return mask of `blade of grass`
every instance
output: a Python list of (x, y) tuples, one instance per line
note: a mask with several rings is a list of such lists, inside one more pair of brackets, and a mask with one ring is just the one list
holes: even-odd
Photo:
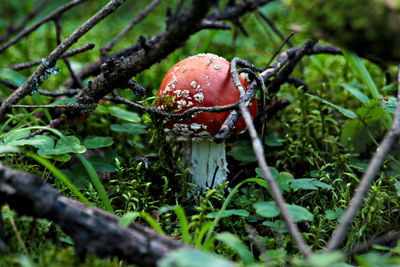
[(147, 212), (142, 211), (141, 213), (140, 211), (140, 216), (144, 219), (145, 219), (148, 224), (156, 231), (161, 234), (165, 235), (164, 231), (162, 229), (158, 223), (156, 222), (154, 218), (150, 216)]
[(257, 178), (248, 178), (237, 185), (233, 188), (224, 202), (220, 210), (215, 218), (213, 222), (213, 225), (208, 231), (205, 239), (203, 243), (205, 245), (210, 238), (215, 228), (218, 224), (219, 221), (222, 217), (224, 211), (225, 211), (229, 204), (232, 198), (238, 191), (241, 186), (246, 183), (250, 182), (254, 182), (265, 187), (265, 188), (269, 188), (265, 180)]
[(160, 226), (154, 219), (153, 217), (152, 217), (147, 213), (143, 211), (142, 212), (138, 212), (134, 211), (136, 212), (129, 212), (122, 216), (119, 222), (119, 226), (120, 225), (127, 227), (136, 220), (137, 217), (141, 217), (143, 219), (156, 231), (161, 234), (165, 234), (161, 227)]
[[(108, 197), (102, 184), (101, 183), (99, 178), (97, 174), (92, 166), (83, 156), (78, 153), (76, 153), (77, 156), (80, 160), (87, 171), (91, 180), (97, 191), (107, 211), (112, 212), (114, 211), (111, 205)], [(47, 127), (39, 126), (31, 126), (33, 127), (29, 127), (20, 129), (16, 129), (15, 131), (20, 131), (30, 129), (45, 129), (53, 133), (61, 138), (64, 138), (64, 135), (59, 131), (58, 130)], [(70, 185), (66, 184), (69, 187), (74, 185), (70, 183), (68, 179), (66, 181), (68, 181)], [(59, 179), (64, 182), (65, 180), (66, 179)], [(8, 133), (2, 136), (7, 136)], [(38, 157), (41, 159), (43, 158)], [(0, 138), (2, 137), (1, 135)]]
[(101, 199), (103, 204), (108, 212), (109, 212), (113, 213), (114, 211), (110, 203), (110, 201), (102, 184), (95, 170), (88, 160), (81, 155), (77, 153), (76, 154), (76, 155), (80, 160), (82, 164), (85, 168), (91, 180), (91, 181), (95, 187)]
[(197, 236), (196, 241), (196, 248), (201, 248), (203, 239), (208, 230), (214, 225), (213, 222), (210, 221), (204, 224), (203, 224)]
[(245, 264), (249, 264), (249, 265), (254, 263), (254, 257), (247, 246), (237, 237), (233, 234), (229, 232), (221, 232), (223, 233), (219, 233), (216, 237), (216, 239), (222, 242), (237, 253)]
[(181, 229), (182, 233), (182, 239), (184, 243), (189, 244), (190, 240), (188, 224), (188, 221), (183, 209), (181, 206), (177, 205), (174, 209), (175, 212), (180, 222)]
[[(360, 57), (357, 56), (354, 52), (350, 52), (343, 49), (342, 48), (342, 52), (346, 59), (349, 63), (354, 71), (356, 72), (358, 76), (363, 82), (367, 87), (373, 97), (379, 99), (381, 94), (379, 92), (368, 71), (362, 61)], [(385, 126), (389, 131), (391, 124), (392, 126), (392, 119), (391, 115), (387, 112), (385, 112), (385, 117), (386, 121), (384, 120), (382, 121)]]
[(352, 68), (358, 75), (358, 76), (363, 82), (367, 87), (371, 94), (374, 98), (380, 98), (380, 94), (368, 71), (360, 58), (355, 53), (347, 51), (343, 49), (342, 48), (342, 52), (346, 59), (350, 64)]
[(49, 131), (53, 133), (61, 138), (63, 137), (63, 134), (59, 131), (55, 129), (43, 126), (31, 126), (33, 127), (29, 127), (17, 129), (10, 131), (2, 135), (0, 135), (0, 139), (6, 137), (8, 135), (17, 131), (21, 131), (35, 129), (44, 129)]
[(343, 83), (339, 83), (338, 85), (344, 88), (357, 98), (360, 102), (364, 104), (370, 101), (370, 99), (363, 93), (355, 87), (348, 84)]
[(70, 189), (72, 193), (78, 197), (81, 201), (87, 205), (92, 205), (86, 197), (74, 186), (64, 174), (49, 161), (39, 156), (36, 153), (29, 151), (25, 154), (27, 155), (52, 172), (54, 176), (62, 182)]

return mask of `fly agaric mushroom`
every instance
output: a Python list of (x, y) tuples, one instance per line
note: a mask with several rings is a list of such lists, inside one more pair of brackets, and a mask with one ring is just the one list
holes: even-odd
[[(194, 107), (209, 107), (229, 105), (237, 102), (240, 96), (239, 92), (235, 87), (229, 74), (230, 63), (223, 58), (213, 54), (199, 54), (187, 58), (177, 63), (168, 71), (163, 80), (157, 95), (159, 98), (156, 102), (156, 106), (162, 110), (177, 113), (181, 113)], [(217, 133), (230, 112), (226, 111), (221, 113), (209, 112), (203, 112), (197, 113), (188, 119), (174, 120), (168, 120), (165, 125), (165, 130), (169, 133), (178, 137), (178, 140), (184, 141), (184, 155), (185, 165), (189, 168), (193, 183), (204, 189), (208, 188), (215, 188), (225, 182), (228, 173), (224, 142), (218, 144), (212, 141), (213, 136)], [(238, 132), (243, 131), (246, 125), (242, 116), (235, 124), (233, 131)], [(249, 110), (253, 120), (257, 113), (256, 99), (250, 101)], [(241, 82), (245, 89), (249, 82), (245, 75), (241, 75)]]

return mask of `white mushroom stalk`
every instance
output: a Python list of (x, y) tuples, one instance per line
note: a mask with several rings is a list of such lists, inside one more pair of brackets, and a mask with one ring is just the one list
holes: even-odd
[(209, 140), (189, 140), (184, 143), (184, 152), (185, 164), (189, 171), (192, 177), (192, 182), (203, 189), (210, 188), (214, 188), (220, 185), (226, 181), (228, 172), (225, 150), (225, 146), (224, 142), (218, 144)]

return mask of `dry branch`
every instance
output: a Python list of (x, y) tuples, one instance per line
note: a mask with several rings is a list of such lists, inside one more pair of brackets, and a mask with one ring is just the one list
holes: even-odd
[[(298, 62), (304, 55), (308, 55), (325, 53), (337, 55), (340, 55), (341, 53), (340, 49), (336, 47), (321, 45), (314, 45), (309, 48), (308, 46), (312, 44), (313, 41), (309, 41), (304, 44), (300, 47), (291, 48), (287, 50), (280, 54), (280, 55), (271, 67), (260, 73), (260, 76), (265, 84), (268, 84), (270, 79), (278, 74), (287, 64), (288, 68), (283, 73), (280, 79), (272, 85), (272, 88), (277, 91), (282, 83), (287, 81), (289, 76)], [(233, 109), (221, 127), (218, 133), (214, 137), (214, 141), (218, 143), (226, 139), (229, 133), (239, 118), (239, 112)], [(248, 91), (252, 92), (257, 85), (253, 82), (248, 86)]]
[(153, 0), (150, 4), (141, 11), (128, 26), (123, 29), (117, 36), (100, 49), (101, 53), (102, 56), (106, 56), (106, 55), (120, 39), (121, 39), (137, 24), (141, 21), (157, 6), (160, 1), (161, 0)]
[(147, 40), (142, 38), (137, 45), (137, 51), (128, 57), (113, 61), (108, 61), (107, 64), (102, 66), (102, 73), (95, 77), (91, 83), (78, 94), (77, 99), (77, 103), (91, 103), (95, 106), (98, 101), (111, 92), (116, 88), (123, 88), (126, 83), (131, 77), (156, 63), (184, 44), (184, 43), (192, 34), (196, 32), (196, 26), (198, 26), (208, 11), (214, 3), (214, 1), (208, 0), (193, 0), (183, 13), (176, 17), (168, 27), (167, 31)]
[(18, 32), (24, 28), (28, 22), (38, 15), (38, 13), (42, 10), (44, 6), (48, 4), (51, 0), (44, 0), (40, 2), (23, 20), (15, 26), (9, 26), (7, 29), (6, 33), (2, 36), (0, 38), (0, 44), (8, 40), (10, 36), (17, 32)]
[[(236, 6), (231, 6), (228, 8), (221, 11), (215, 11), (209, 16), (203, 19), (201, 23), (197, 23), (197, 27), (193, 33), (200, 30), (210, 28), (227, 29), (231, 28), (226, 24), (220, 21), (225, 20), (230, 20), (236, 17), (244, 14), (253, 11), (259, 7), (268, 3), (272, 0), (256, 0), (249, 2), (243, 3)], [(108, 60), (112, 60), (133, 55), (133, 54), (138, 52), (141, 48), (139, 43), (132, 46), (116, 52), (106, 57), (101, 58), (97, 61), (90, 64), (85, 68), (81, 70), (78, 74), (81, 79), (84, 79), (90, 76), (99, 74), (101, 70), (100, 69), (101, 64)], [(69, 79), (63, 83), (62, 87), (73, 88), (75, 85), (72, 79)], [(155, 40), (160, 39), (162, 35), (169, 34), (167, 33), (162, 33), (149, 39), (150, 40)], [(182, 42), (190, 37), (191, 36), (186, 36), (182, 38)], [(192, 21), (185, 22), (194, 25)], [(179, 12), (181, 8), (177, 8), (177, 12)], [(180, 44), (179, 47), (183, 45), (184, 44)], [(179, 16), (177, 13), (175, 16)], [(167, 32), (168, 32), (169, 28), (168, 27)], [(162, 59), (160, 58), (158, 61)]]
[[(251, 117), (245, 102), (241, 101), (239, 104), (240, 112), (244, 119), (249, 132), (252, 143), (254, 154), (256, 155), (259, 166), (261, 169), (269, 186), (272, 196), (275, 202), (281, 213), (281, 214), (287, 225), (290, 233), (302, 254), (306, 257), (311, 256), (311, 252), (303, 239), (299, 230), (297, 226), (294, 222), (286, 206), (285, 205), (285, 201), (281, 193), (277, 183), (274, 178), (268, 167), (266, 160), (265, 161), (263, 146), (259, 138)], [(237, 57), (231, 60), (230, 74), (234, 83), (236, 87), (240, 93), (240, 98), (245, 98), (246, 93), (240, 81), (238, 72), (236, 69), (236, 65)]]
[(73, 45), (81, 37), (85, 34), (102, 20), (117, 9), (121, 5), (127, 0), (112, 0), (107, 4), (99, 11), (88, 20), (67, 38), (55, 49), (44, 60), (34, 73), (30, 76), (24, 84), (10, 95), (2, 104), (0, 108), (0, 121), (2, 120), (9, 106), (18, 101), (34, 90), (38, 89), (39, 85), (41, 81), (41, 76), (43, 76), (47, 70), (53, 67), (58, 59), (65, 53), (67, 49)]
[(95, 253), (102, 257), (112, 257), (116, 256), (128, 262), (142, 266), (155, 266), (157, 262), (176, 249), (187, 247), (182, 243), (157, 233), (136, 223), (126, 228), (118, 225), (119, 217), (94, 207), (87, 206), (77, 201), (61, 196), (59, 192), (46, 183), (39, 177), (30, 175), (21, 171), (11, 170), (0, 163), (0, 203), (8, 205), (22, 215), (32, 216), (47, 219), (59, 225), (63, 231), (73, 238), (77, 254), (82, 257), (88, 252)]
[(87, 0), (74, 0), (69, 3), (57, 9), (47, 16), (38, 22), (22, 31), (14, 38), (0, 47), (0, 54), (9, 47), (13, 45), (23, 38), (27, 36), (33, 32), (43, 24), (56, 18), (60, 16), (65, 12), (75, 6), (82, 3)]
[[(67, 51), (60, 57), (62, 59), (67, 58), (80, 53), (93, 49), (95, 46), (94, 44), (90, 43), (89, 44)], [(17, 64), (7, 67), (8, 68), (17, 71), (36, 66), (42, 63), (43, 62), (41, 58), (40, 60), (36, 60), (22, 63)]]

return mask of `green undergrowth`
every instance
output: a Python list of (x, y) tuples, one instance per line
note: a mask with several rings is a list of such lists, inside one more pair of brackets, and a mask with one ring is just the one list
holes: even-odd
[[(88, 117), (67, 121), (56, 130), (45, 127), (56, 114), (42, 109), (12, 109), (0, 126), (0, 161), (7, 166), (39, 176), (66, 196), (108, 211), (121, 217), (120, 225), (125, 226), (137, 222), (150, 226), (158, 232), (190, 245), (199, 250), (178, 251), (163, 261), (160, 266), (189, 266), (199, 258), (204, 265), (232, 266), (233, 261), (239, 266), (397, 266), (400, 246), (395, 242), (387, 243), (350, 256), (345, 254), (371, 238), (398, 231), (400, 186), (398, 151), (394, 150), (386, 159), (346, 236), (342, 253), (322, 254), (323, 250), (333, 232), (337, 227), (370, 160), (391, 123), (396, 103), (395, 94), (396, 86), (381, 68), (346, 51), (344, 56), (320, 55), (306, 57), (292, 75), (302, 79), (308, 87), (297, 88), (285, 83), (277, 94), (266, 94), (267, 104), (279, 99), (287, 99), (291, 104), (276, 113), (267, 115), (266, 135), (262, 141), (265, 148), (265, 157), (305, 241), (316, 254), (308, 260), (303, 259), (291, 237), (259, 168), (247, 133), (229, 137), (226, 143), (230, 181), (215, 189), (204, 191), (194, 190), (182, 157), (182, 144), (164, 133), (161, 122), (150, 115), (126, 106), (105, 101)], [(234, 24), (232, 32), (212, 30), (196, 33), (184, 46), (133, 79), (147, 89), (146, 97), (137, 97), (131, 91), (118, 89), (119, 95), (147, 106), (152, 106), (163, 75), (176, 62), (190, 55), (202, 52), (216, 53), (229, 59), (236, 55), (262, 68), (282, 42), (260, 16), (253, 14), (242, 17), (245, 27), (252, 30), (250, 37), (245, 37)], [(128, 266), (118, 259), (101, 259), (91, 253), (81, 262), (75, 255), (72, 239), (55, 224), (43, 219), (21, 216), (3, 205), (2, 210), (7, 254), (0, 256), (0, 266)], [(33, 69), (20, 72), (9, 71), (5, 67), (23, 61), (38, 59), (55, 47), (53, 27), (44, 26), (38, 32), (16, 46), (9, 49), (2, 55), (0, 77), (21, 85)], [(100, 24), (75, 46), (93, 42), (98, 49), (133, 18), (126, 10), (141, 10), (147, 1), (127, 1), (128, 7)], [(165, 23), (158, 18), (164, 17), (166, 1), (162, 1), (159, 7), (134, 31), (120, 41), (113, 51), (128, 47), (136, 42), (140, 34), (162, 32)], [(291, 33), (290, 25), (301, 19), (277, 0), (260, 9), (287, 34)], [(57, 63), (61, 71), (53, 74), (41, 85), (41, 90), (53, 90), (69, 76), (63, 62)], [(76, 8), (74, 16), (65, 14), (64, 37), (86, 19), (86, 11)], [(78, 69), (99, 58), (96, 53), (84, 53), (70, 59), (73, 67)], [(51, 99), (35, 93), (19, 102), (25, 104), (51, 103)], [(21, 5), (21, 10), (10, 2), (7, 8), (18, 13), (18, 19), (28, 6)], [(291, 39), (298, 46), (308, 38), (302, 32)], [(96, 1), (88, 3), (90, 9), (96, 10), (107, 1)], [(1, 99), (10, 94), (10, 90), (0, 84)], [(39, 129), (46, 130), (32, 138), (24, 139)], [(257, 131), (261, 133), (260, 115), (256, 121)], [(29, 254), (24, 253), (18, 234)], [(395, 69), (389, 68), (388, 73), (393, 75)]]

